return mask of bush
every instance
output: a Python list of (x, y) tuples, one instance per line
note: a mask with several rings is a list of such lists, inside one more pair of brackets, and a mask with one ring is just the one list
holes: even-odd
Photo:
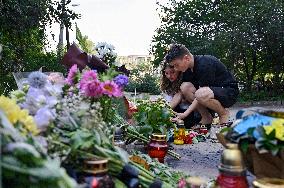
[(29, 72), (39, 70), (42, 66), (42, 70), (45, 72), (60, 72), (65, 73), (66, 69), (60, 64), (58, 59), (55, 53), (49, 53), (37, 52), (39, 53), (28, 54), (24, 57), (22, 62), (25, 62), (21, 65), (23, 66), (17, 66), (12, 62), (2, 61), (0, 59), (0, 94), (2, 94), (6, 95), (11, 91), (15, 89), (17, 89), (17, 87), (16, 83), (12, 74), (14, 72)]
[(131, 70), (130, 75), (129, 85), (126, 87), (126, 91), (130, 92), (134, 92), (136, 87), (136, 91), (145, 93), (154, 94), (156, 95), (161, 93), (160, 91), (159, 84), (159, 80), (160, 78), (159, 69), (156, 68), (151, 61), (143, 60), (138, 60), (137, 62), (133, 62), (129, 65)]
[(136, 87), (136, 91), (139, 92), (154, 94), (156, 95), (161, 93), (160, 91), (159, 84), (159, 80), (158, 78), (153, 76), (154, 75), (146, 74), (145, 75), (145, 76), (134, 80), (133, 78), (130, 78), (130, 81), (128, 85), (125, 90), (129, 92), (134, 92)]
[(284, 100), (284, 92), (279, 93), (263, 91), (253, 92), (254, 91), (248, 92), (246, 91), (242, 91), (239, 96), (238, 101), (241, 102), (261, 101), (275, 101)]

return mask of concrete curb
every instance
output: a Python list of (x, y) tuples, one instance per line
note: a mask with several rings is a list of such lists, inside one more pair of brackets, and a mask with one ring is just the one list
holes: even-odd
[(240, 107), (255, 106), (279, 106), (284, 105), (284, 101), (280, 100), (282, 101), (258, 101), (242, 102), (238, 102), (232, 107)]
[[(257, 106), (279, 106), (284, 105), (284, 98), (283, 100), (277, 101), (256, 101), (242, 102), (238, 102), (232, 107), (240, 107)], [(160, 97), (162, 97), (162, 95), (152, 95), (148, 93), (136, 93), (136, 99), (150, 98), (148, 99), (153, 100), (155, 100)], [(130, 92), (124, 92), (126, 96), (130, 98), (134, 98), (134, 93)]]

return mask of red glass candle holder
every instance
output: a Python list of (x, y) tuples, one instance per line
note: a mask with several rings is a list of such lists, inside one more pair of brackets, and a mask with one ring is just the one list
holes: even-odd
[(226, 175), (222, 173), (221, 172), (217, 179), (217, 183), (220, 188), (249, 188), (247, 180), (245, 176), (238, 176)]
[(189, 133), (188, 136), (187, 134), (184, 140), (184, 144), (192, 144), (193, 142), (192, 141), (192, 137)]
[(166, 156), (168, 149), (168, 145), (166, 141), (166, 135), (154, 134), (153, 133), (150, 141), (148, 145), (148, 154), (151, 158), (155, 158), (158, 159), (159, 162), (164, 163), (164, 157)]
[(89, 159), (84, 161), (84, 165), (83, 176), (83, 182), (89, 184), (90, 187), (93, 188), (102, 188), (106, 187), (110, 188), (114, 188), (114, 183), (111, 176), (108, 174), (108, 170), (107, 166), (108, 160), (104, 159)]
[(204, 134), (205, 136), (208, 132), (208, 128), (207, 130), (206, 126), (202, 125), (199, 130), (199, 132), (198, 130), (199, 134)]

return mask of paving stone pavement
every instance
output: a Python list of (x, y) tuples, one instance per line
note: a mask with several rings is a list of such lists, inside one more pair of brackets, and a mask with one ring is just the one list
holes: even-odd
[(217, 177), (218, 173), (218, 166), (220, 162), (220, 158), (223, 148), (222, 144), (216, 143), (212, 143), (208, 140), (205, 142), (201, 142), (197, 144), (185, 145), (178, 146), (174, 145), (175, 151), (181, 155), (183, 157), (179, 160), (178, 160), (171, 158), (170, 157), (166, 158), (166, 163), (174, 169), (181, 171), (189, 175), (194, 176), (198, 176), (207, 179), (207, 180), (213, 178)]
[[(203, 178), (206, 180), (215, 179), (218, 175), (218, 166), (220, 163), (220, 158), (223, 150), (223, 146), (219, 143), (212, 143), (209, 139), (205, 142), (201, 142), (196, 144), (186, 145), (176, 146), (178, 145), (173, 145), (176, 152), (182, 156), (181, 160), (176, 160), (172, 158), (168, 157), (166, 158), (165, 162), (174, 169), (184, 172), (192, 176), (198, 176)], [(240, 110), (240, 108), (234, 108), (230, 110), (231, 115), (230, 119), (234, 121), (236, 112)], [(272, 109), (277, 110), (284, 111), (284, 106), (268, 106), (267, 109)], [(255, 177), (248, 173), (248, 179), (251, 180)]]

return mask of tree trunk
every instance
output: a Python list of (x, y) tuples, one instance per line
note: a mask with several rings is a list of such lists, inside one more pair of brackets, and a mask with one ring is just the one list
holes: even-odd
[(251, 75), (250, 74), (248, 65), (247, 58), (245, 53), (243, 53), (242, 56), (242, 60), (244, 64), (244, 68), (246, 75), (247, 80), (246, 85), (246, 90), (250, 92), (252, 87), (252, 80), (250, 78)]
[(252, 53), (252, 64), (253, 62), (252, 66), (252, 70), (250, 79), (253, 80), (257, 70), (257, 57), (256, 50), (253, 50)]
[(280, 91), (281, 85), (281, 80), (280, 76), (281, 70), (281, 62), (277, 62), (276, 60), (274, 67), (274, 69), (273, 73), (274, 71), (273, 84), (273, 89), (276, 93)]
[(69, 30), (67, 26), (66, 29), (66, 35), (67, 47), (67, 51), (70, 47), (70, 43), (69, 34)]
[(63, 38), (64, 26), (61, 22), (60, 27), (60, 29), (59, 40), (57, 48), (57, 54), (58, 58), (61, 58), (63, 55), (63, 41), (64, 39)]

